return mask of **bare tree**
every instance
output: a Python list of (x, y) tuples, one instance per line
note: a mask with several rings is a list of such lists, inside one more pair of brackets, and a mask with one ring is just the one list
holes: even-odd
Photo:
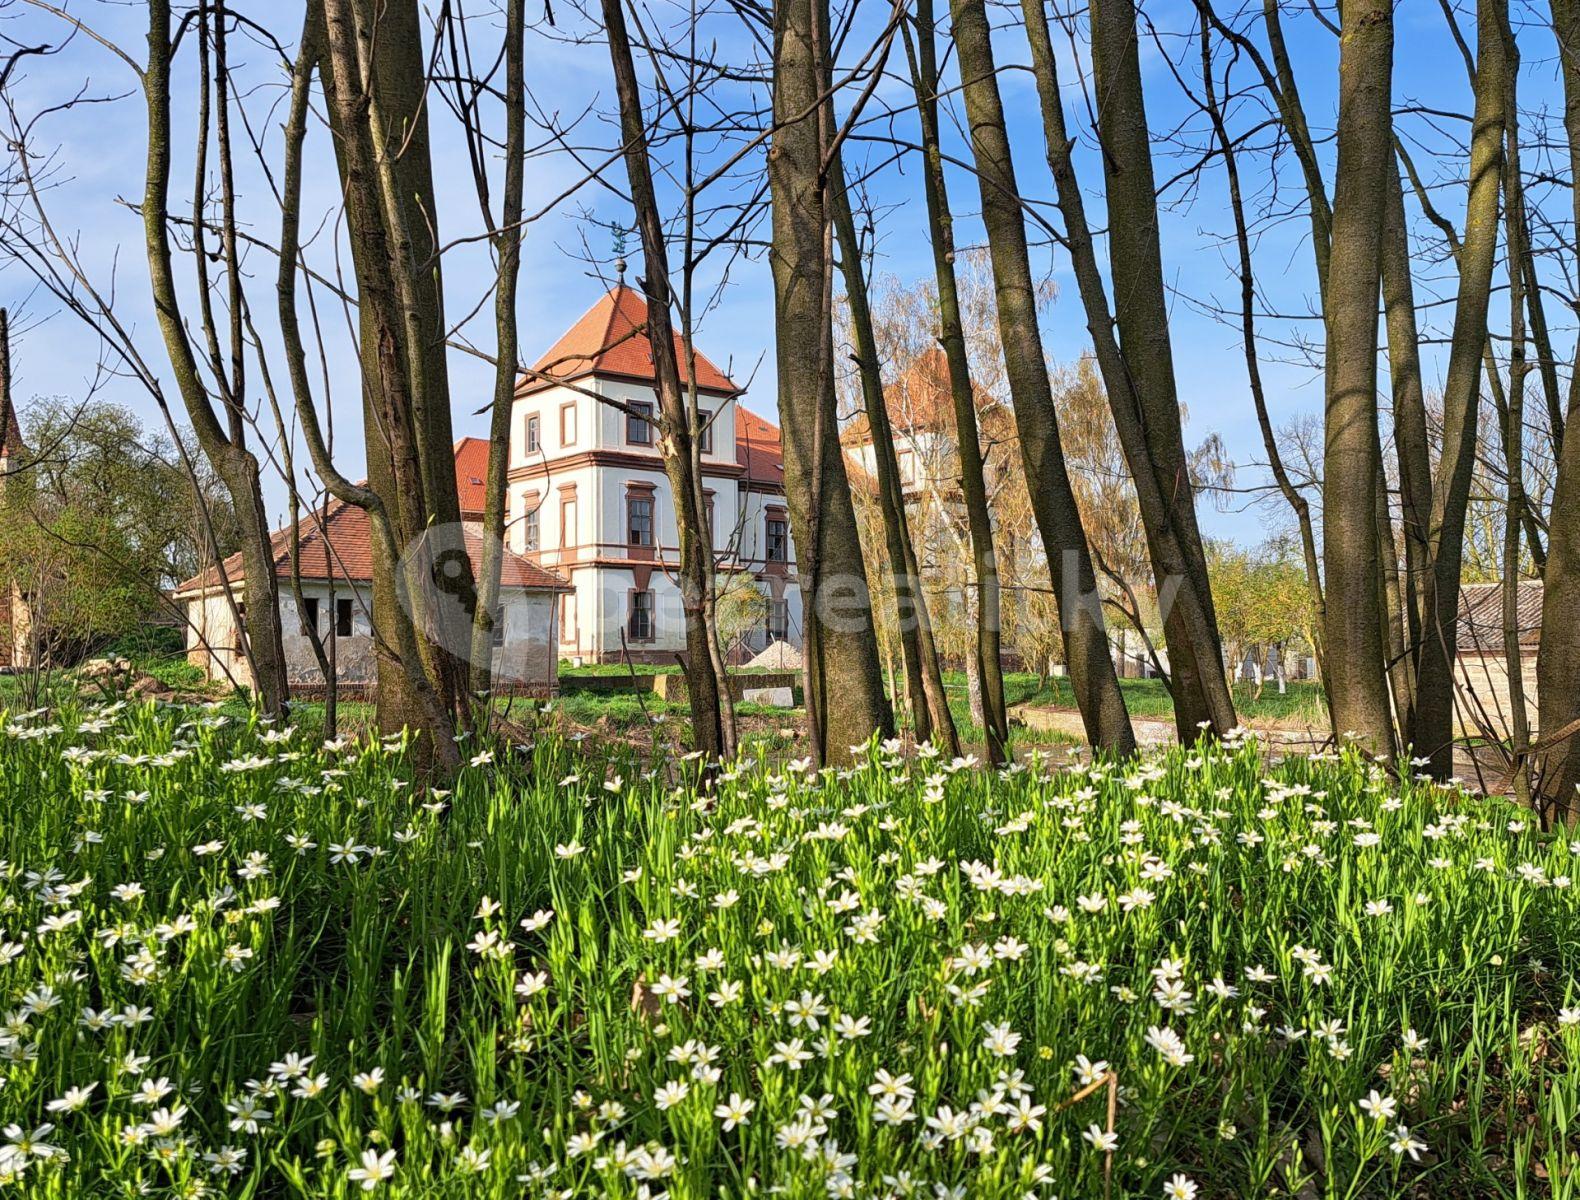
[(1041, 0), (1023, 0), (1022, 7), (1043, 114), (1048, 161), (1056, 184), (1066, 239), (1118, 434), (1133, 477), (1159, 595), (1174, 597), (1164, 608), (1176, 729), (1182, 741), (1193, 741), (1206, 727), (1223, 736), (1235, 725), (1184, 444), (1170, 339), (1150, 142), (1141, 78), (1134, 0), (1104, 0), (1091, 6), (1098, 131), (1103, 143), (1108, 202), (1110, 273), (1118, 282), (1112, 311), (1098, 264), (1072, 157), (1046, 15)]
[[(679, 585), (685, 618), (687, 652), (683, 659), (695, 748), (714, 760), (732, 757), (735, 751), (729, 680), (709, 611), (715, 592), (714, 555), (695, 443), (705, 432), (698, 427), (695, 403), (687, 404), (671, 318), (671, 294), (668, 246), (653, 183), (647, 128), (622, 0), (602, 0), (604, 27), (615, 78), (626, 172), (643, 250), (642, 284), (647, 300), (647, 337), (652, 349), (659, 416), (659, 446), (674, 503), (679, 548)], [(686, 387), (695, 384), (694, 362), (687, 362)]]
[(923, 592), (914, 544), (907, 516), (903, 485), (877, 351), (862, 249), (839, 155), (830, 166), (830, 187), (835, 231), (850, 317), (850, 333), (877, 468), (878, 498), (897, 611), (897, 625), (916, 736), (919, 742), (935, 741), (952, 755), (958, 753), (958, 740), (943, 683), (926, 596)]
[[(172, 263), (168, 198), (171, 164), (170, 76), (172, 52), (171, 10), (168, 0), (149, 0), (148, 60), (141, 76), (148, 116), (147, 163), (142, 214), (150, 285), (174, 380), (200, 445), (229, 490), (242, 534), (244, 617), (243, 640), (261, 705), (270, 713), (283, 712), (288, 694), (278, 592), (258, 460), (248, 447), (244, 347), (241, 334), (241, 280), (236, 258), (236, 221), (228, 123), (229, 97), (225, 53), (225, 11), (221, 4), (196, 16), (201, 60), (197, 190), (193, 211), (194, 249), (202, 307), (201, 321), (208, 347), (210, 373), (226, 419), (222, 423), (211, 402), (183, 314)], [(211, 78), (207, 51), (211, 18), (215, 37), (213, 87), (222, 182), (221, 228), (230, 315), (229, 355), (222, 351), (209, 296), (207, 257), (201, 233), (209, 218), (203, 210)]]
[(1008, 725), (1002, 673), (1000, 583), (976, 411), (976, 395), (967, 354), (956, 275), (953, 222), (943, 166), (938, 117), (939, 89), (936, 43), (932, 0), (916, 0), (914, 15), (916, 31), (913, 45), (908, 26), (904, 27), (921, 133), (922, 167), (938, 301), (938, 338), (945, 356), (959, 452), (960, 487), (970, 538), (976, 596), (975, 680), (980, 691), (988, 760), (997, 764), (1007, 759)]
[(1089, 741), (1095, 746), (1121, 753), (1131, 752), (1136, 744), (1109, 647), (1089, 546), (1067, 472), (1037, 318), (1023, 210), (1015, 176), (983, 0), (952, 0), (953, 28), (983, 212), (992, 259), (1005, 364), (1015, 410), (1024, 468), (1051, 571), (1063, 629), (1066, 662)]
[(830, 49), (826, 0), (788, 0), (774, 9), (773, 139), (769, 155), (779, 408), (784, 437), (786, 486), (804, 600), (806, 690), (813, 751), (819, 762), (843, 761), (874, 733), (888, 735), (893, 716), (884, 690), (870, 610), (870, 594), (839, 436), (835, 399), (832, 320), (832, 244), (828, 183), (829, 157), (834, 144), (830, 98), (826, 86)]
[(1377, 574), (1379, 548), (1375, 497), (1383, 482), (1377, 430), (1376, 371), (1379, 264), (1392, 139), (1390, 98), (1393, 49), (1393, 18), (1390, 0), (1353, 0), (1346, 5), (1339, 73), (1338, 167), (1327, 290), (1326, 428), (1324, 463), (1324, 555), (1327, 593), (1345, 600), (1326, 609), (1326, 681), (1335, 728), (1377, 753), (1392, 754), (1394, 743), (1389, 691), (1384, 671), (1383, 620)]

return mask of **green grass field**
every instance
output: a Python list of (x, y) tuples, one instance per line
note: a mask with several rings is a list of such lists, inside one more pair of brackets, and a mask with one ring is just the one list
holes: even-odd
[(219, 711), (120, 705), (0, 720), (0, 1190), (22, 1197), (561, 1198), (933, 1197), (990, 1200), (1116, 1197), (1574, 1197), (1580, 1193), (1580, 901), (1572, 885), (1580, 843), (1541, 833), (1513, 809), (1330, 756), (1266, 764), (1253, 744), (1056, 771), (1037, 759), (995, 776), (883, 749), (848, 770), (816, 774), (743, 760), (700, 788), (697, 765), (664, 745), (638, 757), (609, 740), (541, 737), (529, 755), (481, 746), (457, 781), (431, 791), (412, 776), (399, 740), (335, 743)]

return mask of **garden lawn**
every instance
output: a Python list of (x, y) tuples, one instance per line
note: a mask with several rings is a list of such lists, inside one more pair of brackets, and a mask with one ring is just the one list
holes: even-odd
[(0, 1197), (306, 1197), (964, 1197), (1557, 1196), (1580, 1194), (1580, 904), (1571, 885), (1580, 845), (1540, 832), (1506, 806), (1418, 783), (1397, 784), (1350, 757), (1265, 762), (1254, 744), (1174, 752), (1155, 760), (1055, 770), (1041, 760), (998, 774), (881, 748), (838, 774), (737, 763), (699, 796), (696, 763), (661, 751), (654, 776), (594, 744), (545, 738), (534, 750), (482, 749), (450, 790), (422, 790), (399, 740), (317, 746), (298, 733), (214, 711), (113, 706), (95, 712), (0, 716)]

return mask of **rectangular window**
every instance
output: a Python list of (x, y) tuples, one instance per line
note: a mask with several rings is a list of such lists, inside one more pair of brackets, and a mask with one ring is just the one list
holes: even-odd
[(563, 593), (560, 598), (560, 640), (562, 644), (574, 644), (576, 640), (576, 620), (575, 595), (571, 593)]
[(784, 640), (788, 635), (789, 624), (788, 601), (783, 599), (770, 599), (766, 622), (768, 637), (773, 640)]
[(336, 598), (336, 625), (335, 632), (337, 637), (350, 637), (353, 633), (353, 601), (349, 598)]
[(788, 561), (788, 525), (786, 519), (769, 517), (766, 521), (766, 561), (783, 563)]
[(654, 593), (650, 590), (629, 592), (630, 602), (627, 630), (628, 640), (635, 642), (646, 642), (654, 640), (655, 632), (654, 609)]
[(502, 606), (495, 610), (493, 624), (491, 632), (492, 644), (496, 649), (504, 644), (506, 628), (506, 614)]
[(561, 549), (573, 547), (578, 544), (577, 513), (577, 502), (574, 494), (562, 496), (560, 512), (560, 545)]
[(304, 599), (306, 623), (309, 628), (317, 633), (319, 626), (319, 599), (314, 597)]
[(577, 435), (577, 412), (575, 403), (571, 402), (562, 406), (560, 410), (560, 439), (562, 447), (567, 448), (574, 446)]
[(699, 432), (698, 430), (699, 453), (709, 454), (713, 452), (713, 429), (712, 425), (713, 413), (705, 409), (698, 409)]
[(652, 546), (654, 542), (654, 500), (652, 495), (647, 493), (634, 493), (627, 496), (628, 524), (628, 544), (632, 546)]
[(628, 444), (639, 445), (651, 445), (653, 440), (653, 427), (652, 422), (653, 406), (651, 402), (635, 401), (628, 406), (636, 412), (626, 413), (626, 439)]
[(541, 446), (541, 417), (535, 414), (527, 416), (525, 428), (526, 452), (530, 454), (539, 453)]
[(535, 507), (526, 514), (524, 522), (524, 548), (526, 552), (537, 552), (540, 548), (540, 508)]

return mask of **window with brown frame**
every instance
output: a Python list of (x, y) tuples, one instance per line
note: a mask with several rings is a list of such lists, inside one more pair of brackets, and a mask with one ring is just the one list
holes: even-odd
[(628, 545), (633, 546), (650, 547), (654, 545), (654, 494), (650, 491), (632, 491), (627, 494), (627, 517)]
[(538, 453), (541, 448), (541, 417), (536, 414), (531, 414), (526, 417), (525, 424), (525, 449), (528, 454)]
[(788, 601), (784, 599), (769, 599), (766, 621), (766, 631), (770, 640), (783, 640), (787, 638), (789, 629), (789, 610)]
[(788, 550), (789, 544), (788, 523), (783, 517), (768, 517), (765, 524), (766, 544), (766, 561), (782, 563), (788, 562)]
[(633, 401), (628, 407), (635, 411), (626, 413), (626, 440), (628, 444), (639, 445), (651, 445), (653, 441), (653, 403), (645, 401)]
[(627, 628), (628, 640), (634, 642), (650, 642), (655, 639), (656, 633), (654, 594), (653, 590), (633, 590), (628, 593), (629, 598)]
[(577, 501), (574, 491), (568, 491), (561, 494), (560, 511), (560, 529), (559, 542), (561, 549), (578, 545), (577, 512)]
[(700, 453), (708, 454), (713, 452), (713, 412), (706, 409), (698, 409), (698, 439)]
[(560, 441), (562, 448), (569, 448), (574, 445), (577, 437), (577, 411), (575, 402), (569, 402), (560, 407)]
[(574, 593), (562, 593), (560, 599), (560, 643), (565, 644), (573, 644), (576, 640), (576, 630), (575, 626), (576, 614), (575, 602), (576, 598)]
[(534, 507), (525, 515), (524, 526), (524, 550), (528, 553), (540, 550), (541, 534), (540, 508)]

